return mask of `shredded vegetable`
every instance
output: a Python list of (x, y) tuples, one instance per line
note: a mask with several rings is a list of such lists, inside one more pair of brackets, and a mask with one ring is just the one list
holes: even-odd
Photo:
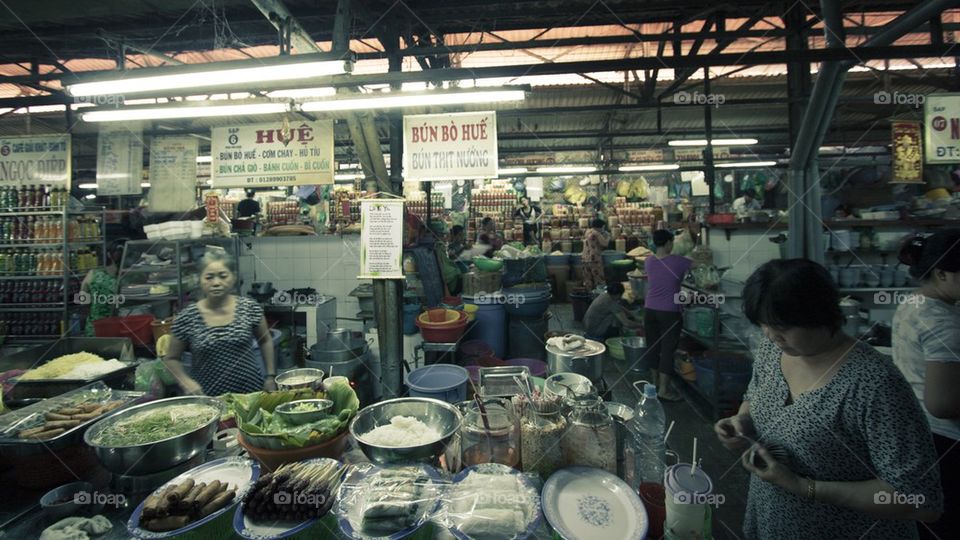
[(119, 421), (110, 426), (97, 435), (94, 442), (99, 445), (115, 447), (140, 445), (159, 441), (195, 430), (212, 420), (218, 414), (216, 409), (207, 405), (190, 404), (186, 405), (174, 405), (141, 412)]

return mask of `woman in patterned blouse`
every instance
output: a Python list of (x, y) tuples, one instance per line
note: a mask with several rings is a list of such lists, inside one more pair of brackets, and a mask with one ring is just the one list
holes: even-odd
[[(261, 306), (249, 298), (238, 297), (232, 293), (235, 283), (231, 258), (221, 251), (209, 249), (200, 266), (200, 285), (205, 298), (179, 312), (172, 328), (173, 338), (164, 361), (186, 394), (220, 395), (226, 393), (247, 393), (263, 390), (275, 390), (275, 363), (272, 339)], [(179, 359), (188, 345), (192, 355), (192, 376), (185, 371)], [(263, 362), (258, 359), (254, 347), (254, 338), (259, 345)]]
[[(743, 289), (743, 309), (748, 319), (762, 328), (765, 338), (754, 355), (753, 375), (738, 414), (721, 420), (714, 426), (720, 440), (727, 448), (745, 450), (740, 462), (751, 474), (744, 530), (749, 539), (824, 538), (918, 538), (917, 521), (935, 521), (941, 513), (943, 501), (933, 442), (926, 418), (904, 377), (888, 358), (843, 333), (838, 291), (827, 271), (817, 263), (802, 259), (768, 261), (751, 275)], [(770, 452), (776, 445), (782, 452)]]

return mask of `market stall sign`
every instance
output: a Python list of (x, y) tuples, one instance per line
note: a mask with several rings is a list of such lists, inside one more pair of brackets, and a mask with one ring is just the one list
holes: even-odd
[(481, 112), (404, 116), (404, 161), (403, 166), (405, 180), (420, 181), (496, 178), (498, 165), (496, 111)]
[(269, 123), (217, 128), (213, 128), (211, 146), (213, 187), (259, 187), (322, 184), (333, 184), (334, 165), (333, 120), (292, 123)]
[(166, 212), (184, 212), (196, 208), (196, 194), (198, 139), (188, 136), (169, 136), (167, 137), (156, 137), (151, 141), (149, 170), (151, 187), (147, 197), (151, 211)]
[(41, 184), (69, 184), (71, 170), (71, 138), (69, 134), (56, 135), (12, 137), (0, 137), (0, 186), (9, 187), (18, 187), (22, 185)]
[(921, 123), (917, 121), (891, 121), (892, 139), (892, 174), (891, 183), (923, 183), (923, 165), (921, 143)]
[(361, 201), (361, 236), (360, 279), (403, 279), (402, 259), (403, 253), (404, 201), (399, 199), (370, 199)]
[[(687, 162), (691, 161), (702, 162), (704, 159), (704, 148), (677, 148), (673, 150), (674, 158), (677, 161)], [(722, 147), (718, 146), (713, 148), (713, 160), (726, 159), (730, 159), (731, 155), (729, 147)]]
[(664, 161), (664, 153), (662, 149), (647, 149), (645, 150), (631, 150), (619, 152), (615, 152), (614, 156), (616, 160), (626, 163), (659, 163)]
[(106, 123), (101, 126), (98, 138), (97, 165), (96, 179), (98, 196), (138, 195), (142, 193), (143, 159), (142, 125), (138, 122), (129, 123)]
[(929, 164), (939, 164), (960, 163), (960, 94), (931, 94), (925, 97), (924, 108), (924, 135), (925, 161)]

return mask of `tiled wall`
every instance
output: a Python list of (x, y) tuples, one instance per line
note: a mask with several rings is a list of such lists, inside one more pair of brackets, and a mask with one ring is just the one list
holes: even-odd
[[(348, 294), (363, 281), (357, 278), (359, 271), (359, 235), (335, 236), (331, 235), (315, 237), (274, 237), (243, 239), (244, 247), (238, 263), (244, 281), (243, 294), (247, 292), (254, 281), (271, 282), (278, 291), (294, 288), (311, 287), (324, 294), (337, 297), (338, 317), (355, 318), (359, 310), (357, 299)], [(345, 321), (344, 326), (351, 327), (356, 325)]]
[(755, 268), (770, 260), (780, 257), (778, 245), (769, 241), (769, 237), (776, 236), (775, 231), (765, 234), (761, 231), (734, 230), (728, 241), (724, 230), (709, 230), (709, 240), (715, 266), (720, 267), (747, 266), (751, 268)]

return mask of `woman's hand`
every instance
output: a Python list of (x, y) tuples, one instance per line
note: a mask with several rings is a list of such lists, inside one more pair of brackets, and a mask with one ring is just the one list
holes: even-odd
[(183, 391), (185, 395), (204, 395), (204, 392), (200, 384), (194, 380), (189, 378), (182, 381), (180, 386)]
[(277, 391), (277, 386), (274, 377), (268, 376), (264, 382), (263, 387), (263, 391)]
[(714, 430), (722, 444), (727, 448), (733, 450), (741, 450), (749, 445), (749, 441), (740, 436), (745, 435), (751, 438), (755, 438), (755, 430), (752, 419), (748, 414), (739, 414), (733, 416), (721, 419), (714, 426)]
[(785, 465), (779, 462), (761, 444), (755, 444), (741, 456), (741, 462), (744, 468), (764, 481), (778, 486), (795, 495), (804, 497), (804, 481)]

